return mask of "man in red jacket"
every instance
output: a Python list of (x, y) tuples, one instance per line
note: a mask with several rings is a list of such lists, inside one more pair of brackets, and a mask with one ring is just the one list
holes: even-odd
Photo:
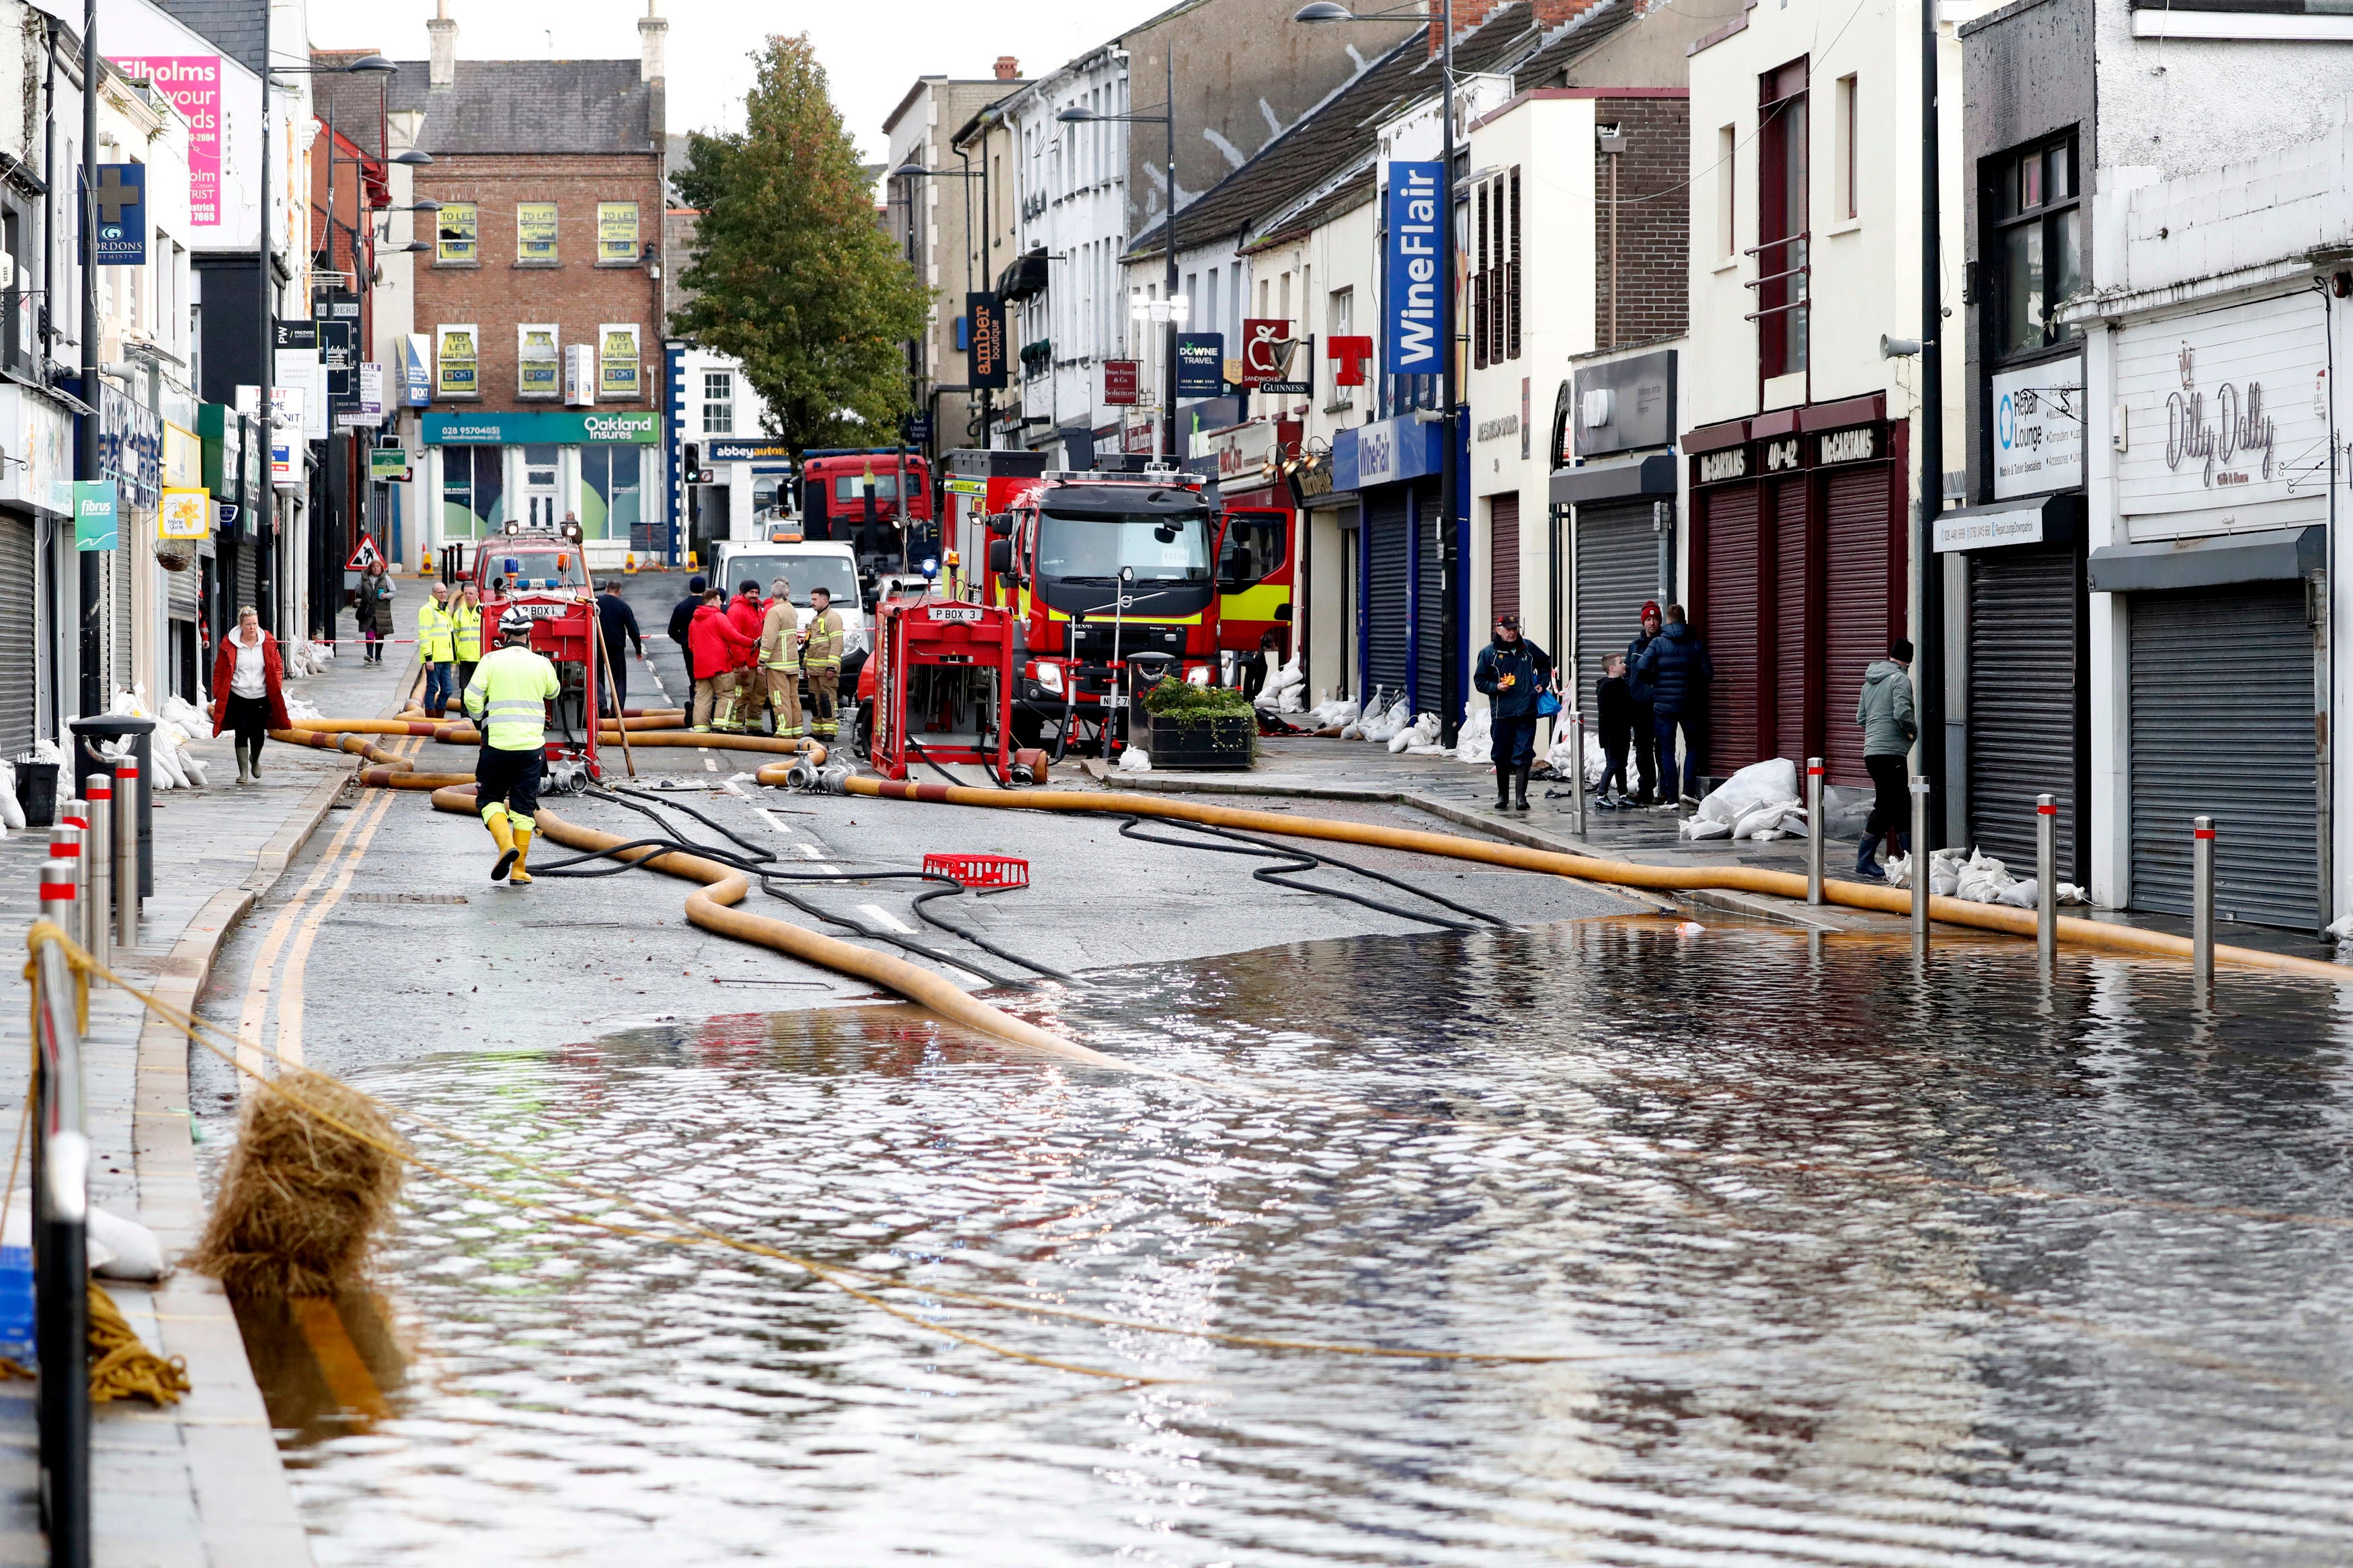
[(735, 631), (748, 639), (748, 649), (730, 661), (714, 722), (715, 729), (725, 732), (743, 733), (758, 721), (762, 696), (757, 668), (757, 643), (764, 631), (765, 611), (756, 582), (745, 580), (724, 614)]
[(720, 591), (714, 588), (705, 592), (690, 625), (689, 642), (695, 670), (692, 728), (699, 732), (712, 730), (714, 703), (725, 701), (731, 708), (734, 669), (748, 652), (756, 654), (757, 637), (745, 638), (720, 605)]

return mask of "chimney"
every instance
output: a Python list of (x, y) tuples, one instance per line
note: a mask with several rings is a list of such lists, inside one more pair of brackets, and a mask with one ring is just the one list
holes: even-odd
[[(1502, 7), (1509, 0), (1455, 0), (1453, 14), (1457, 39), (1484, 20), (1491, 13)], [(1428, 26), (1428, 45), (1430, 57), (1435, 58), (1440, 54), (1442, 45), (1442, 12), (1433, 7)]]
[(648, 0), (648, 15), (638, 19), (637, 26), (640, 36), (641, 59), (641, 80), (648, 83), (661, 82), (665, 78), (666, 37), (670, 24), (657, 14), (657, 0)]
[(457, 22), (448, 15), (448, 0), (438, 0), (437, 16), (427, 23), (429, 38), (428, 87), (454, 87), (455, 74)]
[(1017, 58), (1009, 55), (999, 55), (994, 64), (994, 75), (996, 79), (1008, 81), (1019, 79), (1019, 69)]

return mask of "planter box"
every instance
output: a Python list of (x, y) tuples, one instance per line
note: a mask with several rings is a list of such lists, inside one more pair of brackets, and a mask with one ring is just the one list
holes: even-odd
[(1171, 721), (1143, 713), (1139, 708), (1134, 733), (1151, 757), (1154, 770), (1247, 770), (1253, 766), (1257, 729), (1255, 715)]

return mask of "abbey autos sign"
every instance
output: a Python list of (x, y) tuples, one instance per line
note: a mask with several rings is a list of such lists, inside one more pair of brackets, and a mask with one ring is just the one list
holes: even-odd
[(2324, 317), (2308, 293), (2129, 323), (2116, 340), (2115, 460), (2119, 504), (2130, 540), (2140, 541), (2301, 525), (2327, 521), (2331, 449)]
[(1395, 161), (1388, 163), (1388, 229), (1383, 306), (1385, 371), (1392, 374), (1437, 374), (1441, 369), (1439, 277), (1443, 170), (1440, 162)]
[(510, 445), (655, 444), (659, 437), (659, 417), (651, 410), (610, 413), (543, 410), (509, 413), (438, 413), (427, 415), (422, 421), (424, 440), (427, 445)]

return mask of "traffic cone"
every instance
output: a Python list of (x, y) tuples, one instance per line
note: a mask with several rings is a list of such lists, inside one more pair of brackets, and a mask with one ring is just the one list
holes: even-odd
[(638, 570), (638, 565), (633, 552), (625, 555), (624, 574), (635, 574)]

